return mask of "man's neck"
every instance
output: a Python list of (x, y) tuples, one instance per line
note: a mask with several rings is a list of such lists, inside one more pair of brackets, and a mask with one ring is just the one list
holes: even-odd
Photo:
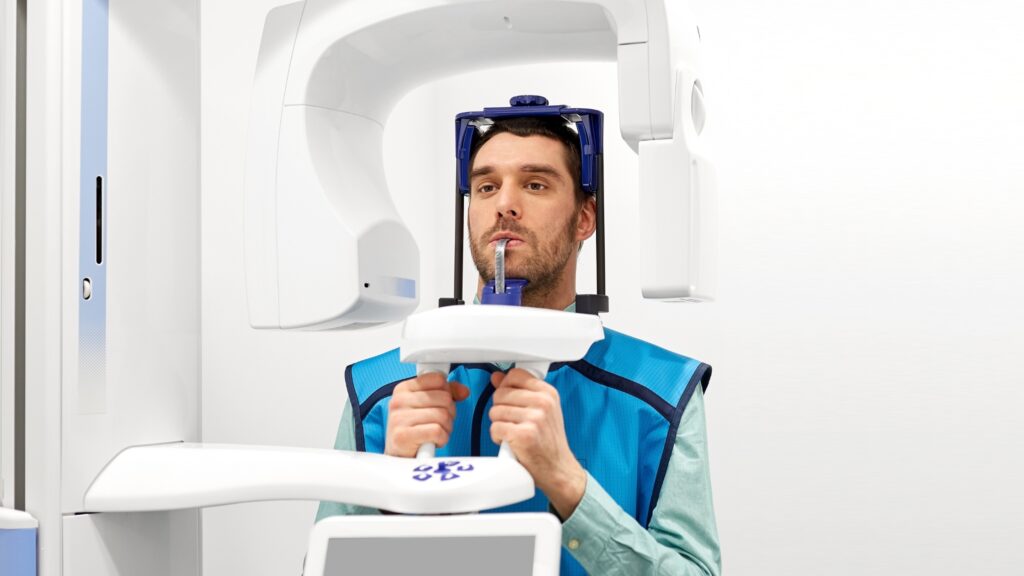
[(568, 291), (559, 291), (557, 294), (553, 293), (542, 294), (532, 293), (528, 290), (523, 292), (523, 305), (538, 308), (544, 308), (556, 310), (563, 310), (568, 306), (575, 301), (575, 289)]

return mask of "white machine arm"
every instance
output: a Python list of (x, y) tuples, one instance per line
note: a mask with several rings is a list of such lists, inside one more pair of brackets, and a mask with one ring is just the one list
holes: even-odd
[(709, 299), (712, 279), (707, 272), (713, 230), (708, 226), (708, 171), (697, 142), (705, 117), (696, 67), (698, 32), (685, 0), (552, 0), (529, 2), (506, 0), (308, 0), (276, 8), (267, 17), (254, 84), (246, 175), (246, 264), (250, 321), (254, 327), (322, 329), (399, 320), (416, 308), (418, 296), (418, 252), (412, 237), (396, 213), (384, 182), (381, 138), (392, 107), (409, 90), (432, 79), (479, 68), (540, 61), (617, 60), (621, 136), (640, 154), (640, 198), (645, 234), (644, 296), (667, 299)]
[(489, 509), (515, 503), (532, 497), (535, 491), (533, 480), (523, 467), (512, 459), (481, 457), (448, 458), (428, 461), (361, 452), (297, 448), (210, 444), (179, 443), (128, 448), (115, 457), (94, 481), (84, 496), (84, 510), (91, 512), (126, 512), (181, 509), (257, 501), (288, 500), (335, 501), (409, 514), (463, 513)]

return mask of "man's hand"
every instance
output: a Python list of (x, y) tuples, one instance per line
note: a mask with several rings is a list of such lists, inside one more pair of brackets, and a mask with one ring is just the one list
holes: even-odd
[(559, 396), (554, 387), (520, 369), (513, 369), (508, 374), (492, 373), (491, 381), (496, 389), (489, 414), (492, 421), (491, 438), (496, 443), (507, 441), (518, 459), (532, 476), (536, 484), (545, 494), (560, 516), (565, 520), (571, 515), (582, 498), (586, 487), (587, 475), (570, 450), (565, 431)]
[(470, 392), (466, 386), (457, 382), (449, 382), (440, 373), (428, 373), (413, 379), (403, 381), (394, 389), (389, 405), (385, 449), (385, 454), (404, 457), (414, 457), (422, 444), (433, 443), (438, 447), (444, 446), (448, 441), (456, 414), (455, 403), (468, 397)]

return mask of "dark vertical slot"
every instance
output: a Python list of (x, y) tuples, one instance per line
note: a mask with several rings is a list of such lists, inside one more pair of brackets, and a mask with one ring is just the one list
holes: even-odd
[(97, 176), (96, 181), (96, 239), (95, 243), (96, 249), (96, 264), (103, 264), (103, 248), (102, 244), (103, 234), (103, 180), (102, 176)]
[(16, 29), (15, 164), (15, 336), (14, 445), (14, 508), (25, 511), (26, 503), (25, 444), (26, 436), (25, 413), (26, 409), (25, 400), (25, 221), (26, 179), (25, 175), (26, 119), (26, 40), (27, 0), (18, 0), (16, 14)]
[(596, 260), (597, 268), (596, 272), (597, 294), (577, 294), (576, 309), (577, 313), (596, 314), (609, 311), (609, 300), (606, 293), (605, 272), (605, 238), (604, 209), (603, 154), (595, 154), (595, 171), (594, 176), (595, 180), (596, 222)]
[(596, 222), (597, 280), (597, 294), (602, 296), (606, 294), (605, 271), (605, 242), (603, 172), (603, 154), (597, 154), (595, 158), (595, 177), (597, 181), (596, 192)]
[(453, 297), (449, 298), (445, 297), (439, 298), (438, 307), (463, 304), (463, 244), (465, 209), (465, 198), (458, 186), (458, 167), (456, 167), (455, 214), (454, 263)]
[(463, 250), (464, 220), (465, 216), (464, 205), (464, 197), (461, 190), (456, 190), (455, 221), (455, 237), (454, 266), (454, 297), (457, 302), (462, 301), (463, 297)]

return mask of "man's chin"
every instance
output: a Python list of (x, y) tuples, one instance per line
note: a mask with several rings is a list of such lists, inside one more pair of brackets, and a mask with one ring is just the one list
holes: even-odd
[[(513, 271), (506, 271), (506, 280), (511, 279), (521, 279), (527, 281), (527, 286), (531, 282), (530, 278), (525, 277), (523, 274), (517, 273)], [(485, 278), (486, 281), (494, 281), (496, 278), (495, 274)]]
[(514, 266), (506, 266), (505, 274), (506, 278), (510, 278), (523, 279), (530, 280), (530, 272), (522, 267)]

